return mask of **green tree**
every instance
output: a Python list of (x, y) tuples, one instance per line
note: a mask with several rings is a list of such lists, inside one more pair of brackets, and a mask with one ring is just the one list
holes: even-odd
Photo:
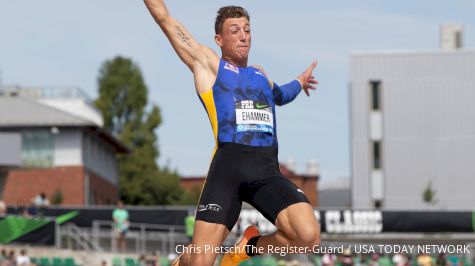
[(157, 139), (155, 132), (162, 122), (159, 106), (152, 105), (147, 112), (147, 98), (148, 90), (138, 66), (130, 59), (119, 56), (102, 64), (98, 80), (99, 90), (99, 97), (95, 102), (96, 107), (101, 111), (104, 122), (104, 129), (116, 137), (130, 148), (132, 153), (118, 156), (120, 188), (121, 198), (128, 204), (138, 205), (165, 204), (174, 204), (181, 203), (186, 194), (180, 187), (178, 173), (171, 171), (166, 167), (162, 169), (157, 165), (157, 160), (160, 154), (158, 150)]
[(52, 195), (50, 200), (53, 205), (61, 205), (63, 201), (63, 194), (60, 188), (56, 188), (56, 189)]
[(429, 181), (427, 186), (424, 190), (422, 195), (423, 199), (423, 200), (426, 204), (430, 204), (433, 205), (437, 203), (436, 195), (436, 191), (433, 190), (431, 181)]

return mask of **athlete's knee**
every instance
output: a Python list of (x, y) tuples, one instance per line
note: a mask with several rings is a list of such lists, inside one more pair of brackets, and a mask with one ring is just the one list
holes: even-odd
[(319, 226), (299, 226), (301, 227), (294, 228), (291, 232), (287, 232), (286, 237), (287, 235), (288, 239), (292, 244), (303, 247), (311, 247), (315, 245), (319, 245), (320, 243), (320, 231)]
[(296, 233), (301, 246), (311, 247), (315, 245), (319, 245), (320, 243), (320, 229), (318, 224), (316, 225), (303, 227), (298, 229)]

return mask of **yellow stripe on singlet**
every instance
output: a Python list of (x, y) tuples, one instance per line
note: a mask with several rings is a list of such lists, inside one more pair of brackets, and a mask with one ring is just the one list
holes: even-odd
[[(200, 97), (205, 106), (207, 112), (209, 117), (213, 132), (215, 141), (215, 149), (216, 151), (217, 143), (218, 126), (217, 115), (216, 106), (214, 101), (213, 90), (211, 89), (204, 93), (199, 94)], [(214, 157), (214, 153), (213, 151), (213, 155)]]
[[(216, 152), (218, 144), (217, 138), (218, 130), (218, 124), (216, 106), (214, 101), (213, 90), (214, 89), (211, 89), (204, 93), (200, 93), (199, 96), (204, 104), (209, 117), (213, 132), (215, 141), (215, 146), (211, 157), (210, 164)], [(205, 178), (205, 182), (202, 187), (199, 198), (198, 202), (200, 201), (204, 186), (205, 186), (207, 179), (208, 178)]]

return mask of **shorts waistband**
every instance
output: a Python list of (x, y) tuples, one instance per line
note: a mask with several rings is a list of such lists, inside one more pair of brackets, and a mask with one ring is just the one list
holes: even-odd
[(247, 151), (266, 152), (273, 152), (277, 150), (277, 146), (276, 145), (270, 146), (251, 146), (237, 143), (229, 142), (219, 142), (218, 145), (218, 149), (222, 148), (229, 149), (227, 148), (233, 149)]

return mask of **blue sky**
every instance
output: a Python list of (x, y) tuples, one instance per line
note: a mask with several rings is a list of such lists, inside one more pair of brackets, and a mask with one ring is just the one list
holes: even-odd
[[(219, 7), (230, 4), (241, 5), (250, 12), (253, 40), (249, 63), (262, 65), (274, 81), (283, 83), (295, 78), (315, 59), (320, 63), (314, 74), (321, 83), (309, 99), (303, 93), (292, 103), (277, 110), (279, 144), (279, 157), (282, 162), (292, 157), (296, 162), (298, 172), (304, 172), (308, 159), (316, 159), (320, 164), (322, 180), (350, 176), (348, 109), (349, 64), (351, 51), (396, 50), (438, 50), (439, 28), (440, 23), (463, 23), (465, 30), (465, 47), (475, 47), (475, 2), (470, 0), (394, 1), (385, 0), (337, 1), (310, 0), (300, 1), (216, 1), (168, 0), (167, 4), (171, 13), (184, 24), (197, 40), (220, 53), (213, 41), (215, 12)], [(183, 175), (202, 175), (206, 173), (214, 143), (207, 116), (194, 91), (192, 74), (178, 58), (141, 1), (125, 0), (77, 1), (52, 0), (34, 1), (20, 1), (0, 0), (0, 62), (1, 80), (4, 85), (43, 86), (79, 86), (92, 97), (97, 97), (97, 77), (101, 63), (118, 55), (130, 57), (140, 66), (149, 89), (149, 100), (161, 107), (164, 122), (159, 131), (160, 164), (168, 162)]]

